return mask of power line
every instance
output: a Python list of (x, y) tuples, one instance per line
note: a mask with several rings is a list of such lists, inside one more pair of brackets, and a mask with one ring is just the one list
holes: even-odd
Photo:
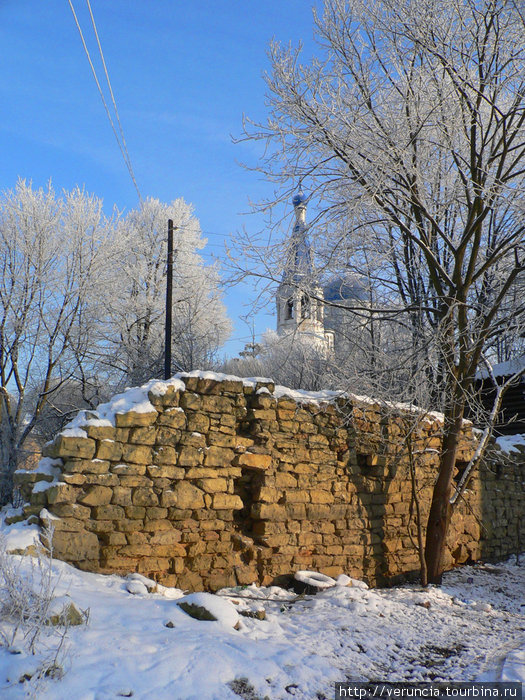
[(136, 190), (140, 201), (142, 202), (142, 198), (134, 173), (124, 137), (122, 128), (107, 69), (98, 35), (94, 18), (89, 1), (90, 0), (86, 0), (91, 17), (93, 26), (99, 49), (108, 85), (120, 131), (122, 142), (118, 134), (97, 75), (95, 67), (92, 60), (76, 13), (73, 5), (72, 0), (68, 0), (79, 34), (101, 98), (114, 134), (123, 158)]
[(96, 39), (106, 79), (116, 117), (122, 142), (122, 145), (125, 153), (127, 166), (138, 194), (140, 200), (142, 199), (140, 193), (135, 177), (132, 166), (121, 122), (109, 75), (102, 48), (90, 2), (90, 0), (86, 0), (90, 15), (94, 32)]

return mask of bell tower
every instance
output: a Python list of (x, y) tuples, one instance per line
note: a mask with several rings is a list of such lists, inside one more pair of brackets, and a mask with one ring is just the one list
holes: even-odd
[(307, 198), (301, 191), (292, 198), (295, 216), (295, 221), (288, 247), (282, 279), (277, 291), (276, 301), (277, 313), (277, 331), (279, 335), (300, 336), (302, 340), (306, 340), (323, 351), (332, 352), (334, 344), (334, 335), (332, 331), (325, 331), (324, 322), (323, 291), (316, 278), (311, 247), (308, 241), (306, 219)]

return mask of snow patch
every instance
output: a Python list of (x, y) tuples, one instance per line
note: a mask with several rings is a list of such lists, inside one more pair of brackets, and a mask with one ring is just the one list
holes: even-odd
[[(30, 525), (25, 521), (21, 521), (8, 526), (3, 525), (1, 533), (6, 552), (21, 550), (20, 551), (24, 550), (31, 546), (39, 543), (39, 536), (40, 530), (38, 526), (34, 524)], [(0, 580), (0, 589), (4, 583)]]
[(225, 598), (210, 593), (200, 592), (190, 594), (185, 596), (178, 601), (177, 605), (186, 604), (192, 606), (197, 606), (205, 609), (220, 623), (228, 627), (236, 627), (239, 623), (239, 616), (235, 607), (230, 601)]
[(517, 434), (515, 435), (508, 435), (502, 436), (496, 439), (496, 443), (503, 451), (508, 453), (513, 452), (520, 452), (525, 451), (525, 434)]
[(87, 434), (85, 430), (76, 426), (66, 428), (60, 432), (60, 435), (64, 437), (81, 438), (87, 438)]
[(61, 433), (62, 435), (89, 426), (115, 426), (115, 414), (126, 413), (132, 411), (139, 413), (148, 413), (156, 410), (148, 397), (149, 392), (157, 396), (164, 396), (170, 389), (185, 390), (185, 383), (176, 376), (164, 381), (153, 379), (139, 387), (128, 388), (123, 392), (114, 396), (110, 401), (99, 405), (95, 411), (89, 411), (89, 415), (84, 411), (80, 411)]

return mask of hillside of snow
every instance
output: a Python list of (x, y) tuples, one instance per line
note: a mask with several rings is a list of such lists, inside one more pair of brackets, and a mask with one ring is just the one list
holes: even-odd
[[(191, 597), (178, 590), (161, 587), (137, 575), (126, 578), (82, 572), (56, 560), (48, 570), (54, 588), (53, 595), (60, 600), (70, 600), (84, 615), (84, 624), (70, 627), (57, 655), (60, 628), (45, 629), (33, 656), (28, 650), (26, 641), (19, 635), (12, 645), (6, 643), (10, 622), (5, 615), (0, 620), (0, 698), (7, 699), (34, 697), (44, 700), (106, 700), (124, 697), (155, 700), (264, 700), (333, 698), (335, 681), (360, 680), (420, 681), (525, 680), (525, 556), (521, 562), (460, 568), (445, 575), (443, 587), (409, 585), (373, 591), (360, 582), (330, 587), (315, 595), (300, 596), (277, 587), (232, 589)], [(37, 587), (41, 573), (31, 557), (2, 555), (19, 577)], [(218, 621), (200, 621), (189, 616), (178, 603), (204, 601), (209, 596)], [(19, 525), (8, 528), (10, 544), (24, 544)], [(38, 678), (40, 668), (49, 667), (54, 654), (57, 662), (48, 677)]]

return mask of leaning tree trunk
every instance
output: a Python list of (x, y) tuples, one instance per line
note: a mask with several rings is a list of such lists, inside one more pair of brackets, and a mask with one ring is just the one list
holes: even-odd
[(428, 583), (440, 584), (443, 571), (443, 558), (448, 530), (452, 512), (452, 506), (450, 502), (457, 451), (461, 434), (463, 414), (463, 401), (451, 405), (449, 416), (445, 415), (443, 441), (438, 476), (434, 488), (427, 526), (425, 552)]

